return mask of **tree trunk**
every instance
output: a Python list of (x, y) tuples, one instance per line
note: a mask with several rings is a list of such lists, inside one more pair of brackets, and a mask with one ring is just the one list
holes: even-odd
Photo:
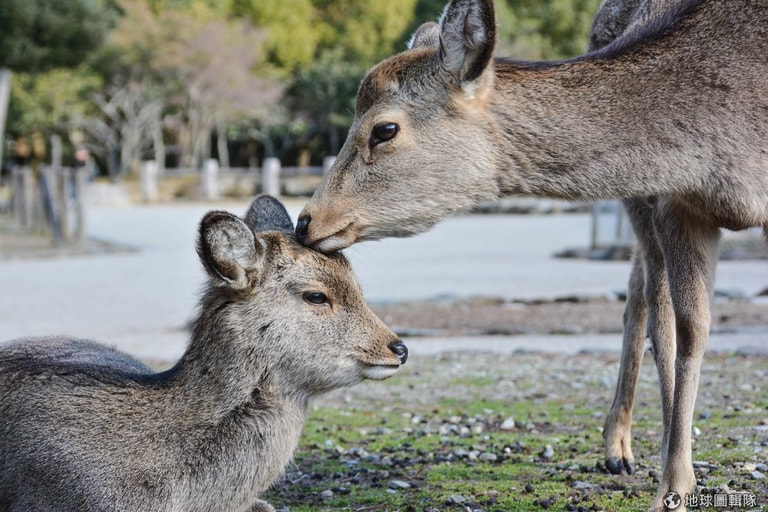
[(217, 135), (217, 149), (219, 162), (221, 168), (229, 168), (230, 164), (225, 124), (220, 120), (218, 120), (216, 129)]
[(162, 110), (159, 114), (152, 122), (152, 131), (154, 154), (155, 160), (158, 170), (158, 174), (162, 176), (164, 172), (166, 154), (166, 150), (164, 142), (162, 124)]

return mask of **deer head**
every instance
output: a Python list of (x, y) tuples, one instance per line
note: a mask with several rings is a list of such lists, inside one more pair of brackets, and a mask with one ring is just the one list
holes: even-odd
[(354, 384), (364, 379), (384, 379), (395, 373), (407, 359), (407, 348), (397, 337), (369, 308), (347, 261), (341, 253), (322, 254), (299, 244), (295, 239), (292, 221), (281, 204), (267, 195), (255, 200), (244, 220), (224, 211), (209, 212), (201, 222), (198, 252), (212, 282), (203, 301), (202, 311), (212, 311), (215, 316), (202, 316), (197, 331), (210, 330), (214, 335), (220, 332), (235, 333), (230, 341), (245, 359), (256, 353), (279, 389), (311, 396), (342, 386)]
[(488, 110), (493, 92), (494, 72), (491, 57), (495, 42), (495, 20), (492, 0), (454, 0), (446, 9), (439, 24), (425, 24), (416, 31), (407, 51), (384, 60), (369, 71), (360, 84), (353, 124), (334, 165), (301, 214), (296, 233), (303, 243), (323, 251), (335, 251), (359, 241), (377, 239), (389, 236), (403, 237), (423, 232), (448, 215), (499, 194), (493, 138), (488, 134), (495, 131), (495, 124)]

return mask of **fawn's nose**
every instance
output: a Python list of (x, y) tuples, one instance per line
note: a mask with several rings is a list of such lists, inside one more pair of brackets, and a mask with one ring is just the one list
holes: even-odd
[(295, 230), (296, 235), (301, 245), (305, 245), (308, 233), (308, 227), (311, 220), (311, 216), (306, 215), (299, 218)]
[(408, 356), (408, 348), (400, 339), (389, 344), (388, 348), (393, 352), (398, 359), (401, 365), (406, 363)]

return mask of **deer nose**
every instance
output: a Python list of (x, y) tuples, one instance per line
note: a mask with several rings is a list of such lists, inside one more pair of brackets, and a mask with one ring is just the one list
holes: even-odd
[(401, 365), (406, 363), (408, 356), (408, 348), (401, 340), (397, 340), (389, 344), (388, 348), (395, 354), (399, 361)]
[(301, 245), (305, 245), (308, 233), (308, 227), (311, 220), (311, 216), (307, 215), (299, 218), (295, 230), (296, 235)]

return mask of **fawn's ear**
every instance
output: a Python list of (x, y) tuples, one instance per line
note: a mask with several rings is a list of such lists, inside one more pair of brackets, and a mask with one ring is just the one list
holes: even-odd
[(427, 22), (418, 27), (411, 37), (407, 45), (408, 49), (438, 47), (440, 40), (440, 28), (438, 24), (434, 22)]
[(263, 250), (260, 242), (256, 238), (253, 231), (238, 217), (230, 213), (222, 211), (213, 211), (206, 214), (200, 224), (197, 251), (201, 260), (207, 271), (212, 277), (222, 279), (234, 289), (245, 289), (249, 284), (249, 274), (260, 267)]
[(265, 194), (257, 197), (252, 203), (245, 217), (245, 222), (255, 234), (263, 231), (278, 231), (289, 234), (293, 236), (294, 230), (293, 222), (283, 204), (273, 197)]
[(439, 25), (439, 56), (442, 68), (458, 80), (459, 86), (478, 79), (490, 62), (495, 46), (496, 30), (493, 0), (452, 0), (443, 13)]

